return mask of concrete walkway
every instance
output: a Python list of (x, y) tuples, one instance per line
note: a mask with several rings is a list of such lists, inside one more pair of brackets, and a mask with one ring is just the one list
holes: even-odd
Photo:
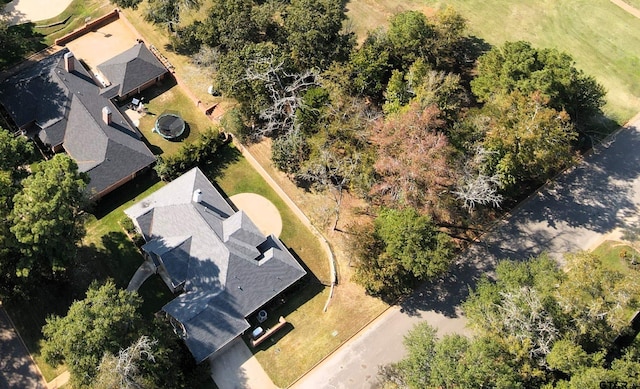
[(232, 195), (229, 199), (238, 209), (244, 211), (260, 231), (267, 236), (272, 234), (279, 238), (282, 231), (283, 224), (281, 216), (275, 205), (268, 199), (260, 195), (253, 193), (239, 193), (241, 194)]
[(70, 378), (70, 374), (67, 370), (61, 374), (51, 381), (47, 383), (47, 388), (50, 389), (56, 389), (60, 388), (65, 385), (66, 385)]
[(62, 13), (70, 4), (73, 0), (13, 0), (5, 6), (5, 11), (10, 15), (10, 24), (15, 25), (29, 22), (33, 22), (52, 18)]
[(142, 284), (152, 275), (155, 274), (155, 267), (149, 260), (145, 260), (136, 271), (132, 277), (127, 287), (127, 291), (137, 291)]
[(211, 367), (211, 375), (217, 386), (221, 389), (276, 389), (276, 387), (241, 338), (237, 338), (213, 358), (209, 360)]

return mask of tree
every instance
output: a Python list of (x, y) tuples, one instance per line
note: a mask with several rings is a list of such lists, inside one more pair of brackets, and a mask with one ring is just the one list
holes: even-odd
[(389, 61), (389, 45), (385, 34), (380, 29), (369, 33), (361, 47), (351, 53), (350, 59), (349, 63), (353, 72), (353, 87), (354, 91), (357, 95), (370, 97), (375, 101), (380, 101), (386, 84), (390, 76), (391, 68)]
[(166, 25), (169, 31), (174, 32), (180, 21), (181, 13), (187, 9), (199, 9), (200, 5), (200, 0), (148, 0), (148, 7), (145, 14), (145, 20), (151, 23), (159, 25)]
[(0, 128), (0, 170), (10, 171), (16, 180), (23, 178), (28, 174), (26, 167), (29, 163), (33, 162), (35, 158), (33, 143), (29, 141), (26, 137), (20, 136), (15, 136), (8, 131)]
[(419, 58), (426, 58), (427, 54), (427, 43), (435, 37), (435, 31), (433, 27), (422, 12), (416, 11), (407, 11), (394, 15), (390, 20), (387, 34), (392, 48), (392, 55), (394, 59), (396, 69), (406, 69)]
[(144, 335), (138, 338), (135, 342), (125, 349), (120, 349), (117, 356), (110, 353), (106, 352), (103, 357), (98, 368), (98, 373), (92, 387), (95, 389), (110, 389), (114, 388), (125, 389), (149, 388), (150, 384), (141, 373), (141, 361), (145, 361), (155, 362), (155, 357), (153, 351), (158, 342)]
[(416, 211), (409, 208), (405, 210), (384, 209), (380, 211), (375, 223), (377, 236), (384, 242), (386, 255), (399, 261), (405, 269), (409, 270), (416, 278), (424, 280), (440, 276), (448, 270), (453, 254), (453, 246), (449, 236), (437, 230), (429, 217), (419, 215)]
[(450, 6), (448, 6), (443, 9), (438, 10), (432, 19), (435, 32), (435, 37), (432, 41), (429, 48), (434, 61), (435, 68), (448, 71), (459, 70), (464, 64), (465, 59), (460, 57), (460, 54), (464, 52), (465, 37), (464, 35), (467, 25), (467, 20)]
[(19, 243), (22, 256), (20, 264), (21, 274), (28, 275), (32, 270), (48, 276), (73, 264), (77, 244), (85, 233), (82, 208), (86, 201), (85, 189), (89, 180), (86, 174), (80, 173), (74, 160), (63, 154), (57, 154), (51, 160), (40, 163), (33, 167), (33, 173), (23, 181), (23, 188), (14, 198), (14, 207), (10, 216), (13, 224), (10, 229)]
[(65, 317), (53, 316), (48, 318), (46, 323), (42, 330), (45, 340), (41, 351), (47, 362), (55, 366), (65, 361), (75, 384), (89, 385), (98, 372), (98, 367), (103, 356), (107, 352), (114, 354), (124, 346), (132, 343), (139, 327), (141, 318), (138, 310), (142, 302), (141, 298), (136, 293), (118, 289), (112, 281), (108, 281), (101, 286), (94, 282), (89, 288), (85, 299), (72, 303)]
[(436, 354), (437, 338), (437, 334), (434, 328), (427, 323), (423, 322), (415, 326), (404, 338), (403, 343), (406, 347), (408, 356), (404, 359), (399, 364), (404, 376), (404, 380), (409, 387), (422, 388), (428, 385), (432, 367), (432, 362)]
[(482, 147), (488, 151), (486, 158), (487, 163), (486, 168), (489, 176), (497, 175), (500, 181), (500, 185), (506, 193), (518, 195), (523, 186), (537, 186), (568, 165), (572, 159), (572, 142), (578, 137), (567, 114), (548, 107), (546, 98), (538, 93), (528, 96), (514, 92), (505, 96), (495, 96), (486, 104), (481, 113), (487, 117), (484, 141)]
[(446, 198), (454, 182), (454, 174), (449, 164), (452, 159), (453, 151), (446, 137), (440, 130), (444, 124), (439, 117), (440, 111), (434, 105), (422, 110), (418, 104), (414, 104), (405, 111), (398, 115), (379, 121), (373, 130), (371, 141), (377, 149), (378, 158), (374, 166), (377, 177), (377, 181), (370, 193), (383, 205), (393, 207), (411, 206), (420, 209), (422, 213), (435, 215), (437, 219), (446, 218)]
[(366, 288), (368, 293), (390, 300), (408, 291), (417, 281), (428, 280), (442, 275), (448, 270), (454, 254), (454, 245), (450, 238), (445, 234), (437, 230), (430, 217), (421, 215), (411, 208), (400, 210), (386, 208), (381, 210), (374, 223), (373, 229), (370, 233), (358, 234), (353, 238), (360, 242), (355, 244), (356, 249), (355, 253), (358, 259), (355, 280)]
[(563, 111), (567, 112), (580, 131), (585, 130), (584, 125), (596, 115), (600, 114), (604, 101), (605, 92), (603, 87), (596, 82), (594, 78), (586, 75), (575, 67), (574, 61), (568, 54), (552, 49), (535, 49), (527, 42), (518, 42), (506, 42), (500, 47), (495, 48), (479, 58), (478, 63), (478, 75), (471, 83), (473, 93), (482, 101), (490, 101), (493, 95), (506, 94), (517, 91), (525, 95), (530, 95), (535, 92), (539, 92), (548, 99), (549, 106), (557, 111)]
[(475, 153), (465, 161), (461, 176), (453, 193), (459, 201), (463, 201), (463, 206), (469, 211), (475, 210), (476, 205), (492, 205), (497, 208), (503, 200), (503, 196), (498, 192), (500, 183), (499, 176), (496, 174), (489, 176), (483, 172), (484, 166), (488, 152), (483, 147), (477, 147)]
[(447, 335), (438, 341), (435, 329), (424, 322), (416, 325), (405, 337), (404, 342), (407, 352), (407, 356), (394, 366), (382, 370), (394, 372), (382, 377), (385, 387), (396, 388), (477, 388), (486, 387), (510, 389), (523, 387), (508, 353), (496, 339), (488, 337), (480, 337), (469, 339), (460, 335)]
[(253, 13), (254, 3), (250, 0), (215, 0), (208, 10), (208, 16), (199, 26), (199, 31), (198, 33), (200, 40), (210, 47), (218, 48), (224, 53), (230, 51), (239, 50), (249, 43), (257, 43), (260, 31), (253, 19)]
[(279, 62), (273, 57), (255, 59), (246, 70), (246, 80), (250, 82), (258, 81), (262, 84), (269, 96), (269, 104), (261, 111), (259, 116), (265, 123), (258, 131), (256, 136), (276, 134), (288, 134), (296, 128), (296, 115), (303, 102), (303, 96), (308, 89), (317, 86), (317, 73), (311, 69), (303, 73), (291, 73), (285, 69), (283, 60)]
[(616, 271), (612, 271), (604, 267), (600, 258), (590, 253), (580, 252), (566, 256), (567, 279), (558, 288), (558, 303), (564, 312), (572, 318), (575, 335), (586, 351), (590, 352), (607, 347), (610, 341), (624, 328), (628, 325), (628, 312), (639, 308), (640, 285), (633, 273), (625, 274)]
[(292, 0), (286, 8), (282, 17), (284, 30), (286, 35), (284, 43), (296, 68), (301, 70), (308, 69), (325, 70), (333, 61), (346, 59), (354, 44), (353, 33), (342, 33), (342, 25), (346, 17), (344, 10), (347, 3), (343, 0)]
[(111, 2), (119, 7), (124, 8), (130, 8), (135, 10), (142, 1), (143, 0), (110, 0)]
[(314, 184), (321, 191), (329, 191), (332, 195), (335, 204), (333, 230), (337, 230), (344, 191), (348, 188), (359, 167), (360, 161), (360, 155), (356, 153), (350, 156), (337, 154), (331, 148), (322, 150), (318, 155), (311, 158), (299, 174), (298, 178)]

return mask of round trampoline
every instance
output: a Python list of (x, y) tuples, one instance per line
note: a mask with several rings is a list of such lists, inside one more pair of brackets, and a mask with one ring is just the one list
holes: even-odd
[(174, 139), (182, 135), (185, 129), (185, 122), (178, 113), (172, 112), (165, 112), (160, 115), (156, 121), (153, 132), (156, 132), (166, 139)]

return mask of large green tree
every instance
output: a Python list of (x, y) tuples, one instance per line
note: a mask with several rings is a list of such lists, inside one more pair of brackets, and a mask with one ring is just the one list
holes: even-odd
[(45, 275), (49, 275), (72, 264), (75, 258), (76, 246), (85, 233), (82, 206), (86, 204), (86, 194), (85, 190), (88, 180), (87, 174), (79, 173), (76, 162), (65, 154), (58, 154), (50, 160), (35, 165), (31, 175), (22, 181), (22, 189), (14, 198), (14, 206), (10, 215), (12, 225), (10, 229), (19, 243), (21, 254), (20, 269), (24, 276), (33, 271)]
[(539, 185), (565, 167), (572, 161), (572, 142), (576, 139), (577, 134), (566, 113), (557, 111), (547, 106), (545, 97), (538, 92), (528, 95), (524, 95), (517, 91), (507, 95), (494, 95), (480, 113), (487, 119), (478, 122), (483, 126), (478, 130), (484, 133), (483, 147), (487, 151), (486, 168), (490, 176), (496, 173), (505, 192), (517, 196), (523, 187)]
[(18, 242), (10, 229), (13, 224), (11, 213), (13, 208), (14, 196), (20, 191), (22, 179), (29, 174), (28, 165), (34, 158), (33, 144), (24, 137), (17, 137), (5, 130), (0, 128), (0, 276), (4, 280), (0, 284), (0, 296), (12, 294), (19, 283), (17, 277), (18, 261), (20, 257)]
[(585, 75), (581, 70), (577, 69), (571, 56), (555, 49), (538, 49), (533, 47), (527, 42), (505, 42), (501, 47), (495, 48), (479, 58), (478, 65), (478, 76), (471, 82), (472, 90), (480, 101), (490, 101), (492, 96), (500, 94), (508, 94), (514, 91), (518, 91), (525, 95), (530, 95), (536, 91), (540, 92), (549, 99), (548, 105), (558, 111), (566, 111), (577, 126), (579, 130), (595, 115), (599, 114), (604, 102), (605, 90), (593, 77)]
[(291, 58), (298, 69), (302, 71), (313, 68), (324, 70), (335, 60), (342, 60), (346, 58), (354, 43), (353, 34), (342, 32), (342, 25), (346, 17), (344, 10), (346, 4), (345, 0), (292, 0), (285, 10), (282, 16), (284, 29), (286, 35), (284, 44), (288, 49)]
[(100, 287), (95, 283), (90, 286), (85, 299), (73, 303), (64, 317), (54, 316), (48, 318), (46, 323), (42, 330), (45, 340), (41, 351), (46, 361), (54, 366), (65, 362), (71, 374), (73, 384), (82, 386), (90, 384), (98, 372), (98, 367), (104, 354), (108, 352), (114, 355), (122, 348), (128, 347), (136, 338), (136, 334), (140, 326), (140, 315), (138, 311), (142, 301), (136, 293), (118, 289), (112, 281), (108, 281)]
[(400, 210), (387, 208), (381, 210), (374, 223), (372, 232), (360, 234), (355, 237), (356, 254), (358, 259), (355, 279), (358, 283), (362, 284), (369, 293), (391, 299), (409, 290), (418, 281), (432, 279), (445, 273), (449, 268), (454, 252), (454, 248), (451, 238), (437, 229), (430, 217), (421, 215), (411, 208)]

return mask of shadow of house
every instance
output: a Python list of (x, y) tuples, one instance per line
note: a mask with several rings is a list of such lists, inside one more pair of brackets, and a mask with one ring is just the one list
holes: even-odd
[(235, 211), (198, 168), (194, 168), (125, 211), (134, 222), (147, 242), (142, 248), (148, 260), (152, 261), (157, 272), (172, 292), (181, 294), (161, 309), (169, 315), (195, 359), (199, 363), (212, 356), (230, 342), (245, 332), (250, 326), (246, 318), (252, 315), (303, 277), (307, 273), (277, 237), (263, 235), (243, 211)]
[(87, 173), (91, 180), (87, 189), (92, 199), (98, 199), (132, 179), (139, 173), (155, 162), (155, 157), (146, 146), (140, 133), (105, 95), (87, 71), (68, 49), (64, 49), (26, 68), (0, 84), (0, 102), (23, 134), (38, 139), (54, 152), (65, 152), (77, 162), (79, 171)]

